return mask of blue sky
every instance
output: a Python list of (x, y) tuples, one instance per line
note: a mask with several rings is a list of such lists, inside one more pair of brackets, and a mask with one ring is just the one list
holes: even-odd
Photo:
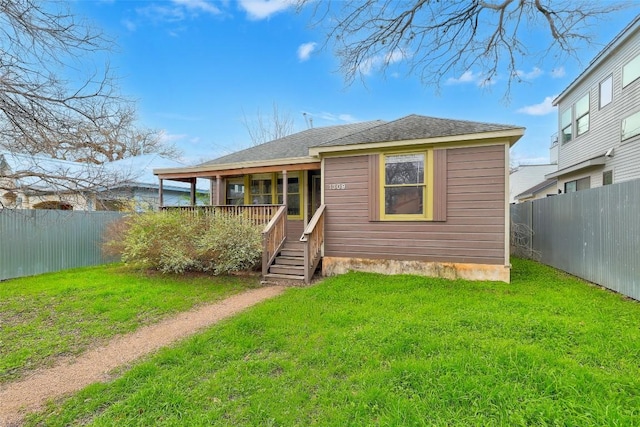
[(446, 76), (439, 94), (431, 87), (424, 87), (417, 78), (392, 70), (383, 75), (373, 68), (361, 83), (360, 79), (347, 86), (338, 71), (338, 62), (330, 49), (322, 49), (325, 34), (319, 29), (310, 27), (309, 13), (298, 13), (284, 0), (233, 0), (93, 1), (81, 0), (73, 4), (75, 12), (87, 18), (117, 42), (118, 47), (110, 54), (109, 63), (120, 78), (120, 85), (124, 94), (137, 99), (140, 124), (163, 131), (163, 138), (176, 144), (184, 153), (183, 162), (195, 164), (250, 146), (251, 142), (242, 120), (245, 115), (250, 119), (259, 110), (267, 116), (274, 105), (295, 119), (295, 132), (306, 129), (303, 113), (312, 118), (315, 127), (378, 119), (391, 120), (410, 114), (520, 125), (527, 128), (525, 135), (511, 150), (512, 161), (518, 164), (547, 162), (551, 135), (556, 131), (557, 113), (550, 101), (571, 82), (603, 46), (627, 24), (640, 7), (618, 13), (599, 23), (594, 35), (598, 44), (580, 52), (581, 64), (573, 59), (556, 58), (552, 63), (522, 63), (522, 75), (527, 82), (513, 85), (509, 103), (503, 99), (505, 87), (500, 78), (490, 87), (480, 85), (481, 70), (470, 70), (460, 75)]

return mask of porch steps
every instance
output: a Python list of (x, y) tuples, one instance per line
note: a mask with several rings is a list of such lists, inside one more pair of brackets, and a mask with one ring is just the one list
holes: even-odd
[(296, 241), (286, 241), (275, 260), (269, 269), (269, 273), (265, 277), (266, 280), (283, 280), (299, 282), (304, 282), (304, 243)]

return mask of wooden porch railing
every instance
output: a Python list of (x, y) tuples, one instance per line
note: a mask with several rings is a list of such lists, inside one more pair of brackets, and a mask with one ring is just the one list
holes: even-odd
[(314, 215), (304, 231), (300, 241), (304, 242), (304, 264), (305, 268), (304, 273), (304, 280), (306, 284), (310, 283), (312, 276), (316, 269), (321, 258), (322, 247), (324, 240), (324, 218), (325, 206), (323, 203), (316, 211)]
[(271, 265), (285, 242), (287, 233), (287, 206), (281, 205), (266, 226), (262, 233), (263, 241), (262, 277), (265, 277), (268, 272)]
[(189, 212), (195, 215), (222, 215), (241, 216), (250, 220), (257, 225), (267, 225), (282, 206), (283, 205), (226, 205), (208, 206), (164, 206), (160, 209), (169, 211), (174, 210), (178, 210), (182, 212)]

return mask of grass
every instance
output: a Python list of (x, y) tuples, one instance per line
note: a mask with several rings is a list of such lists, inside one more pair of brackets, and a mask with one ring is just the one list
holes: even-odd
[(164, 276), (147, 274), (115, 264), (111, 265), (77, 269), (0, 282), (0, 384), (18, 378), (28, 371), (48, 365), (61, 356), (78, 354), (90, 346), (122, 333), (129, 332), (143, 325), (152, 323), (171, 314), (187, 310), (197, 304), (218, 300), (257, 284), (256, 278), (212, 278), (204, 276)]
[(525, 426), (637, 426), (640, 415), (640, 304), (533, 262), (514, 259), (513, 284), (440, 280), (408, 276), (384, 276), (357, 272), (329, 279), (314, 287), (288, 290), (283, 296), (261, 304), (139, 364), (111, 383), (93, 385), (65, 401), (51, 404), (46, 410), (29, 418), (26, 425), (163, 426), (241, 426)]

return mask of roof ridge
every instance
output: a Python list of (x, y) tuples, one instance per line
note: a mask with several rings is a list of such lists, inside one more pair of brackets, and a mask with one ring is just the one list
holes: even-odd
[(361, 122), (350, 123), (342, 126), (353, 125), (363, 125), (369, 123), (378, 123), (364, 129), (355, 130), (348, 134), (344, 135), (325, 141), (319, 145), (324, 145), (337, 140), (357, 134), (367, 130), (373, 129), (379, 126), (389, 123), (381, 119), (377, 119), (373, 120)]

